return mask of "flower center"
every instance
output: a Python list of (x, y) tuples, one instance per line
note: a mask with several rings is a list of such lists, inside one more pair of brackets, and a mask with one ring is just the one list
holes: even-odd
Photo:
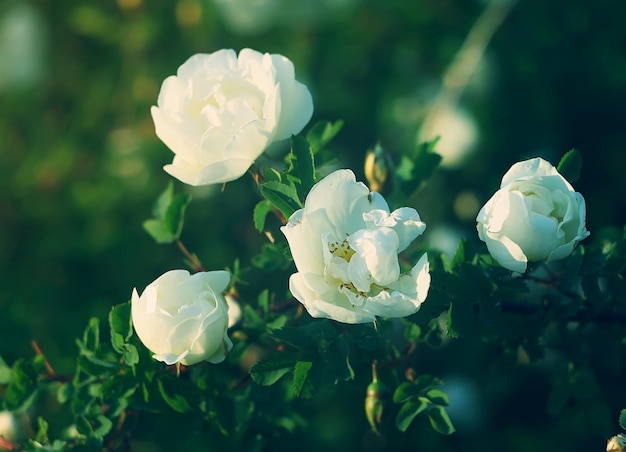
[(348, 242), (347, 238), (341, 242), (335, 241), (337, 242), (330, 242), (328, 245), (330, 251), (333, 256), (343, 258), (346, 262), (350, 262), (351, 257), (357, 252), (351, 248)]

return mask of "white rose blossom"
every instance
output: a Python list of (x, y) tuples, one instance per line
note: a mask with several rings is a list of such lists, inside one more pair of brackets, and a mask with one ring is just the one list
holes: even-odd
[(295, 212), (281, 230), (286, 237), (298, 272), (290, 276), (289, 286), (294, 297), (303, 304), (312, 317), (321, 317), (352, 324), (374, 321), (377, 316), (392, 318), (407, 316), (417, 311), (426, 298), (430, 284), (429, 266), (426, 253), (408, 273), (401, 273), (398, 256), (418, 236), (422, 234), (426, 226), (414, 209), (403, 207), (391, 212), (383, 197), (356, 180), (352, 171), (343, 169), (333, 172), (313, 186), (306, 199), (304, 208)]
[(585, 200), (550, 163), (540, 158), (533, 158), (513, 165), (503, 177), (501, 187), (481, 209), (477, 217), (477, 227), (479, 238), (486, 243), (489, 252), (498, 263), (509, 270), (521, 273), (526, 271), (528, 262), (551, 261), (562, 259), (570, 255), (578, 242), (589, 236), (585, 223), (586, 215)]
[(311, 118), (313, 110), (312, 98), (306, 86), (296, 81), (292, 62), (283, 55), (262, 53), (249, 49), (242, 49), (238, 55), (232, 50), (223, 49), (210, 54), (196, 54), (179, 67), (177, 75), (166, 78), (162, 85), (158, 98), (158, 106), (153, 106), (151, 110), (157, 136), (175, 153), (172, 164), (166, 165), (163, 170), (184, 183), (195, 186), (221, 183), (234, 180), (242, 176), (260, 154), (274, 141), (285, 139), (301, 131)]
[(146, 287), (140, 297), (134, 288), (132, 295), (132, 320), (136, 333), (145, 346), (154, 353), (154, 358), (169, 365), (177, 363), (189, 365), (204, 361), (218, 363), (224, 360), (226, 354), (232, 347), (232, 343), (227, 334), (229, 319), (227, 303), (222, 293), (229, 284), (230, 276), (226, 271), (199, 272), (191, 275), (185, 270), (171, 270), (162, 275)]

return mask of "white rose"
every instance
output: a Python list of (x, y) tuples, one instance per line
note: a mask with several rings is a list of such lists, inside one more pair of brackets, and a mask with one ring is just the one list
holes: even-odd
[(222, 293), (228, 285), (231, 276), (225, 271), (202, 272), (191, 275), (185, 270), (172, 270), (164, 274), (147, 286), (140, 297), (134, 288), (132, 295), (132, 320), (136, 333), (145, 346), (154, 353), (154, 358), (169, 365), (177, 363), (189, 365), (204, 361), (215, 363), (223, 361), (227, 352), (232, 348), (232, 343), (227, 335), (227, 329), (229, 320), (227, 304)]
[(197, 54), (188, 59), (178, 70), (177, 75), (165, 79), (158, 97), (158, 107), (153, 106), (151, 111), (157, 135), (175, 154), (172, 164), (164, 166), (166, 172), (183, 182), (194, 186), (227, 182), (241, 177), (260, 154), (274, 141), (285, 139), (301, 131), (311, 118), (313, 110), (312, 98), (306, 86), (296, 81), (292, 62), (284, 56), (273, 54), (263, 54), (251, 49), (242, 49), (238, 56), (234, 51), (223, 49), (210, 54)]
[(391, 212), (385, 200), (379, 193), (371, 192), (363, 183), (357, 182), (351, 170), (337, 170), (313, 186), (305, 201), (305, 207), (295, 212), (281, 229), (287, 239), (298, 272), (290, 276), (289, 286), (294, 297), (303, 304), (312, 317), (323, 317), (346, 323), (362, 323), (374, 321), (376, 317), (405, 317), (417, 311), (426, 298), (430, 284), (430, 277), (427, 256), (423, 256), (409, 273), (401, 273), (397, 256), (427, 227), (414, 209), (404, 207)]
[(550, 163), (540, 158), (535, 158), (514, 164), (502, 179), (501, 187), (481, 209), (477, 217), (477, 227), (479, 238), (485, 242), (490, 253), (502, 266), (510, 270), (522, 273), (526, 271), (528, 262), (543, 261), (548, 262), (568, 257), (578, 242), (590, 235), (585, 226), (586, 211), (584, 198), (558, 172)]

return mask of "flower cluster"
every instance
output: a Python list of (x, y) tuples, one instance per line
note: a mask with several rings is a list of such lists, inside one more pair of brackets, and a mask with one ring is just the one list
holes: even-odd
[[(392, 211), (383, 197), (355, 179), (353, 171), (342, 169), (333, 172), (314, 184), (306, 197), (303, 208), (295, 211), (281, 229), (289, 245), (297, 271), (289, 278), (289, 289), (311, 316), (352, 324), (374, 322), (377, 317), (398, 318), (414, 314), (426, 300), (430, 286), (429, 262), (426, 253), (412, 266), (402, 267), (398, 256), (427, 228), (414, 208), (404, 207)], [(244, 49), (238, 55), (231, 49), (193, 56), (180, 67), (177, 74), (165, 80), (152, 114), (157, 135), (175, 154), (173, 162), (164, 168), (169, 174), (190, 185), (223, 183), (240, 177), (272, 142), (286, 138), (301, 131), (311, 118), (314, 107), (308, 89), (295, 80), (293, 64), (283, 56)], [(585, 203), (583, 198), (553, 166), (540, 157), (514, 164), (504, 176), (500, 188), (483, 207), (476, 218), (478, 235), (496, 261), (510, 271), (525, 272), (528, 262), (558, 260), (571, 254), (576, 244), (590, 234), (585, 227)], [(232, 346), (227, 331), (242, 313), (235, 304), (229, 319), (229, 305), (223, 295), (229, 283), (229, 275), (225, 271), (202, 272), (191, 275), (182, 269), (166, 273), (149, 285), (140, 296), (135, 289), (132, 295), (132, 318), (137, 335), (154, 354), (154, 358), (169, 364), (192, 364), (202, 361), (221, 362)]]

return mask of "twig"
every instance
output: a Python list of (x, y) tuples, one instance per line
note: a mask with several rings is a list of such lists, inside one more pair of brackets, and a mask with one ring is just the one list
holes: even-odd
[(178, 247), (191, 263), (194, 271), (198, 272), (202, 272), (206, 271), (196, 256), (189, 252), (189, 251), (180, 240), (177, 240), (176, 243)]
[(46, 358), (38, 344), (34, 339), (32, 342), (31, 340), (31, 345), (36, 353), (36, 354), (44, 358), (44, 363), (43, 363), (45, 367), (49, 377), (53, 378), (57, 378), (57, 375), (53, 368), (49, 362)]

